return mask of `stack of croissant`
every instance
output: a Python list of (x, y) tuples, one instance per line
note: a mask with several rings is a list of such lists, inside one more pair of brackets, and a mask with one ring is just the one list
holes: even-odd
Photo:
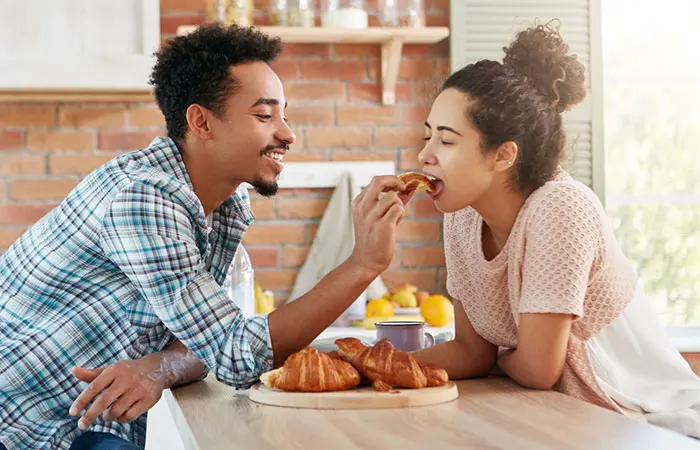
[(355, 338), (344, 338), (334, 341), (340, 350), (328, 353), (322, 353), (311, 347), (307, 347), (289, 357), (281, 368), (263, 374), (260, 379), (267, 387), (290, 391), (313, 392), (325, 392), (351, 389), (359, 385), (363, 377), (370, 382), (376, 391), (391, 392), (393, 388), (409, 388), (413, 389), (445, 385), (449, 379), (446, 370), (422, 363), (406, 352), (394, 348), (389, 339), (382, 339), (370, 348)]

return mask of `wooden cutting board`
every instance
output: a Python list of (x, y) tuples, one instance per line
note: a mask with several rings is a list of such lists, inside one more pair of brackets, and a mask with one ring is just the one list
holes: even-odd
[(249, 392), (250, 400), (265, 405), (312, 409), (370, 409), (401, 408), (437, 404), (452, 401), (458, 397), (458, 390), (454, 382), (449, 381), (445, 386), (417, 389), (400, 389), (393, 393), (377, 392), (370, 387), (361, 387), (345, 391), (316, 393), (288, 392), (276, 389), (270, 389), (261, 383), (253, 386)]

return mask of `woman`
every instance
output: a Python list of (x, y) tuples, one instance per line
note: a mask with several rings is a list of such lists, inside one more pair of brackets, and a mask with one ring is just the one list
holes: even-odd
[(636, 273), (620, 249), (601, 203), (590, 189), (570, 177), (559, 165), (565, 143), (561, 114), (584, 98), (584, 68), (574, 55), (570, 55), (556, 28), (546, 25), (523, 30), (506, 50), (503, 62), (484, 60), (468, 65), (448, 78), (433, 104), (426, 125), (426, 145), (419, 155), (424, 173), (439, 179), (432, 197), (438, 209), (445, 212), (444, 231), (449, 293), (455, 300), (455, 340), (415, 353), (421, 360), (445, 367), (453, 379), (484, 376), (498, 369), (527, 388), (550, 389), (696, 437), (700, 437), (700, 381), (667, 338), (655, 319), (639, 285)]

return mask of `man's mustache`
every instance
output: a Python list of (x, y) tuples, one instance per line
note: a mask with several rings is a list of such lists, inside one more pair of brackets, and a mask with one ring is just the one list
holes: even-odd
[(260, 154), (262, 156), (267, 152), (271, 150), (279, 149), (287, 151), (289, 151), (289, 144), (282, 144), (280, 145), (269, 145), (262, 149)]

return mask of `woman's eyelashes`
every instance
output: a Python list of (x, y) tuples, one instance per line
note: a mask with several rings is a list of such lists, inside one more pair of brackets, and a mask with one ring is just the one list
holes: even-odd
[[(452, 145), (452, 143), (450, 142), (444, 141), (446, 140), (441, 139), (440, 142), (441, 145), (446, 145), (444, 146)], [(429, 137), (424, 137), (424, 141), (428, 142), (429, 141), (430, 141), (432, 137), (428, 136)]]

